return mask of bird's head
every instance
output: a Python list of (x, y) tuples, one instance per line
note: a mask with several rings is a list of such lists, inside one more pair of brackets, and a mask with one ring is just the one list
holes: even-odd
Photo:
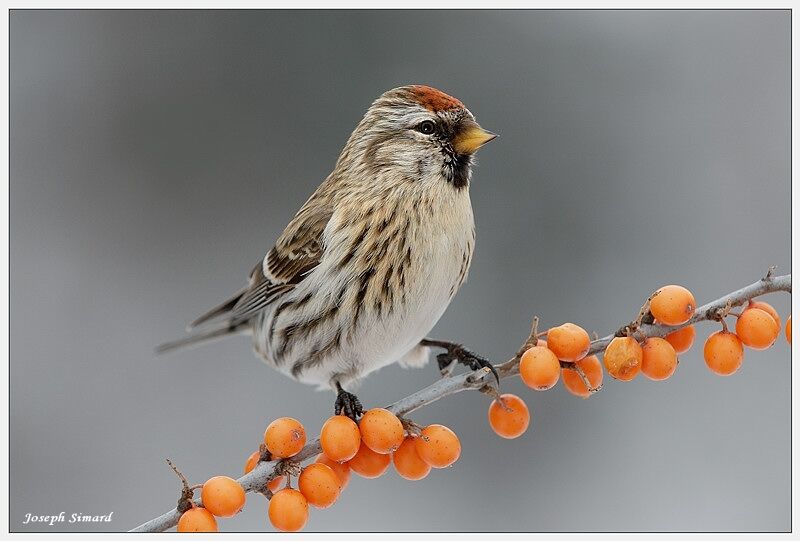
[(357, 168), (368, 178), (387, 178), (398, 182), (435, 183), (445, 182), (459, 190), (469, 185), (474, 152), (497, 136), (481, 128), (462, 102), (432, 87), (421, 85), (409, 85), (387, 91), (373, 103), (351, 136), (339, 160), (339, 166), (350, 169)]

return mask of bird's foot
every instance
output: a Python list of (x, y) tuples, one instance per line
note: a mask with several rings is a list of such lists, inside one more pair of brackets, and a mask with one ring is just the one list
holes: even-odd
[(339, 383), (336, 383), (337, 395), (335, 402), (334, 410), (335, 416), (343, 413), (348, 417), (357, 422), (359, 417), (363, 414), (363, 407), (360, 401), (355, 395), (344, 390)]
[(446, 350), (436, 356), (440, 372), (443, 376), (447, 376), (451, 373), (456, 363), (462, 364), (473, 370), (478, 370), (482, 368), (488, 368), (494, 376), (499, 386), (499, 375), (492, 363), (483, 357), (470, 351), (459, 344), (450, 342), (426, 339), (421, 342), (422, 345), (442, 348)]

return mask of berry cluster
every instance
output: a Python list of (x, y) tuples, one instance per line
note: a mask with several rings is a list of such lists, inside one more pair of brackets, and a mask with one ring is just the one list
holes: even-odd
[[(669, 378), (677, 369), (678, 355), (691, 349), (696, 335), (694, 325), (687, 325), (668, 334), (663, 338), (647, 337), (642, 340), (636, 338), (637, 330), (647, 316), (652, 316), (652, 323), (673, 326), (685, 325), (695, 314), (696, 303), (693, 294), (683, 286), (669, 285), (661, 288), (653, 294), (643, 309), (639, 320), (626, 327), (626, 332), (612, 339), (604, 351), (603, 360), (606, 370), (615, 380), (630, 381), (641, 372), (650, 379), (658, 381)], [(751, 300), (740, 313), (733, 312), (729, 306), (713, 316), (722, 323), (723, 329), (710, 335), (704, 346), (705, 362), (711, 371), (720, 375), (732, 375), (741, 365), (745, 346), (755, 349), (766, 349), (774, 344), (781, 330), (781, 319), (776, 310), (766, 302)], [(574, 361), (589, 349), (588, 334), (579, 327), (568, 323), (548, 331), (545, 345), (531, 348), (521, 357), (520, 370), (522, 378), (530, 387), (540, 390), (552, 387), (558, 379), (557, 362), (575, 362), (576, 369), (580, 366), (592, 386), (599, 386), (603, 379), (597, 357), (593, 355)], [(585, 397), (589, 394), (581, 378), (562, 369), (565, 385), (576, 394)], [(725, 322), (727, 316), (737, 317), (735, 332), (730, 332)], [(786, 321), (785, 334), (787, 341), (791, 344), (791, 315)], [(553, 354), (547, 351), (548, 345)]]
[[(766, 302), (751, 300), (745, 308), (739, 313), (734, 313), (728, 309), (720, 311), (719, 318), (723, 328), (709, 336), (704, 347), (704, 359), (710, 370), (719, 375), (730, 375), (736, 372), (742, 364), (744, 356), (744, 346), (757, 350), (767, 349), (774, 344), (781, 331), (781, 318), (775, 309)], [(729, 315), (736, 317), (735, 332), (730, 332), (725, 322), (725, 317)], [(785, 334), (787, 340), (791, 345), (791, 315), (786, 321)]]
[[(587, 398), (601, 387), (603, 380), (603, 365), (610, 376), (620, 381), (632, 381), (640, 372), (653, 381), (662, 381), (673, 375), (678, 365), (678, 355), (687, 352), (693, 345), (696, 333), (694, 325), (687, 325), (671, 332), (663, 337), (637, 337), (640, 326), (648, 318), (651, 323), (672, 326), (685, 325), (695, 315), (696, 303), (693, 294), (681, 285), (667, 285), (656, 291), (642, 309), (639, 318), (610, 341), (602, 355), (602, 365), (597, 355), (588, 355), (592, 344), (588, 332), (573, 323), (567, 323), (551, 328), (545, 333), (532, 333), (533, 344), (520, 355), (519, 370), (521, 378), (528, 387), (540, 391), (551, 389), (561, 379), (566, 389), (576, 396)], [(781, 330), (781, 318), (772, 306), (765, 302), (751, 300), (741, 313), (736, 313), (727, 308), (715, 317), (723, 324), (723, 330), (713, 333), (705, 343), (704, 356), (707, 365), (712, 372), (721, 375), (731, 375), (742, 365), (744, 345), (754, 349), (765, 349), (773, 345)], [(489, 410), (489, 422), (494, 432), (505, 438), (514, 438), (523, 434), (528, 426), (531, 414), (521, 397), (505, 393), (492, 403)], [(736, 316), (736, 332), (729, 332), (725, 323), (726, 316)], [(791, 316), (788, 316), (785, 329), (786, 340), (791, 344)]]
[[(696, 333), (693, 323), (703, 319), (719, 320), (723, 329), (710, 335), (704, 345), (704, 358), (709, 370), (720, 375), (731, 375), (740, 368), (744, 355), (744, 346), (758, 350), (772, 347), (781, 331), (781, 317), (767, 302), (752, 300), (739, 312), (733, 311), (729, 302), (724, 308), (695, 317), (696, 304), (693, 294), (683, 286), (667, 285), (653, 293), (642, 308), (637, 319), (619, 331), (610, 341), (599, 359), (598, 340), (593, 344), (588, 333), (573, 323), (565, 323), (538, 334), (535, 323), (529, 339), (518, 356), (520, 377), (527, 386), (538, 391), (551, 390), (561, 379), (568, 392), (585, 399), (602, 387), (604, 371), (617, 380), (632, 381), (640, 372), (653, 381), (662, 381), (673, 375), (678, 365), (678, 355), (687, 352), (693, 345)], [(383, 408), (374, 408), (365, 412), (358, 422), (344, 415), (331, 416), (322, 427), (319, 440), (322, 451), (314, 462), (302, 468), (294, 458), (306, 445), (306, 432), (300, 421), (287, 417), (276, 419), (265, 430), (262, 447), (249, 456), (244, 468), (247, 475), (262, 461), (278, 460), (273, 476), (261, 491), (270, 498), (268, 516), (275, 529), (288, 532), (301, 530), (308, 521), (309, 507), (326, 508), (334, 504), (349, 481), (351, 471), (364, 478), (377, 478), (384, 474), (392, 462), (399, 476), (409, 480), (420, 480), (427, 476), (432, 468), (447, 468), (459, 458), (461, 451), (459, 439), (449, 428), (436, 424), (422, 427)], [(245, 490), (235, 479), (222, 476), (213, 477), (202, 485), (202, 508), (191, 501), (192, 489), (181, 474), (185, 490), (177, 508), (182, 512), (178, 525), (178, 532), (218, 531), (216, 517), (232, 517), (245, 505)], [(488, 420), (493, 431), (503, 438), (512, 439), (524, 434), (530, 423), (530, 410), (519, 396), (499, 393), (486, 386), (495, 397), (488, 410)], [(678, 327), (662, 337), (647, 336), (642, 330), (648, 324)], [(791, 344), (791, 319), (789, 315), (784, 330), (787, 341)], [(736, 317), (735, 332), (728, 331), (726, 317)], [(291, 486), (292, 476), (297, 477), (297, 489)]]
[[(409, 480), (417, 480), (425, 478), (432, 468), (447, 468), (459, 458), (461, 451), (460, 441), (454, 432), (443, 425), (433, 424), (423, 428), (408, 420), (402, 420), (386, 409), (376, 408), (365, 412), (358, 423), (343, 415), (334, 415), (325, 422), (320, 433), (321, 452), (315, 462), (301, 468), (290, 461), (278, 462), (278, 469), (284, 473), (270, 480), (264, 493), (270, 496), (268, 513), (270, 522), (276, 529), (287, 532), (299, 531), (305, 526), (309, 515), (309, 507), (326, 508), (334, 504), (349, 481), (351, 471), (367, 479), (383, 476), (392, 462), (399, 476)], [(216, 517), (230, 517), (239, 512), (245, 504), (245, 492), (238, 482), (228, 477), (214, 477), (202, 485), (202, 507), (193, 505), (180, 516), (178, 532), (217, 531)], [(264, 446), (248, 457), (244, 469), (245, 473), (252, 471), (261, 460), (290, 459), (302, 450), (306, 442), (306, 433), (302, 424), (293, 418), (283, 417), (271, 422), (264, 433)], [(297, 488), (291, 487), (291, 476), (297, 472)]]

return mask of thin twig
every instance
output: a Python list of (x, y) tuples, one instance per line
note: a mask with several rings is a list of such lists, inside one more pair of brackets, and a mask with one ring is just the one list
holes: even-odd
[[(736, 307), (744, 304), (755, 297), (778, 291), (791, 292), (791, 275), (773, 276), (770, 271), (765, 277), (754, 283), (697, 308), (693, 317), (683, 325), (671, 326), (643, 323), (638, 330), (643, 337), (663, 337), (672, 332), (701, 321), (716, 320), (717, 310), (727, 306)], [(403, 416), (452, 394), (468, 390), (479, 390), (486, 385), (485, 379), (489, 371), (481, 368), (481, 370), (443, 378), (417, 392), (390, 405), (386, 408), (397, 415)], [(258, 463), (252, 471), (237, 480), (246, 491), (261, 491), (268, 481), (276, 476), (276, 461)], [(135, 532), (161, 532), (175, 526), (181, 514), (177, 509), (172, 509), (162, 515), (142, 524), (130, 531)], [(318, 438), (309, 443), (296, 455), (290, 461), (298, 464), (319, 454), (322, 450)], [(517, 354), (509, 360), (495, 366), (500, 378), (505, 378), (519, 374), (519, 359)], [(601, 353), (614, 337), (613, 334), (592, 341), (587, 355)], [(195, 499), (195, 505), (201, 505), (201, 500)], [(282, 464), (281, 469), (287, 466)]]
[(518, 351), (514, 357), (519, 360), (526, 351), (531, 348), (537, 345), (539, 337), (538, 328), (539, 319), (538, 315), (533, 317), (531, 330), (529, 336), (525, 341), (522, 346)]
[(168, 457), (166, 461), (170, 467), (179, 478), (182, 484), (181, 496), (179, 498), (176, 506), (176, 510), (182, 513), (191, 508), (192, 506), (192, 500), (195, 488), (201, 488), (203, 484), (190, 486), (188, 481), (184, 474), (179, 470)]

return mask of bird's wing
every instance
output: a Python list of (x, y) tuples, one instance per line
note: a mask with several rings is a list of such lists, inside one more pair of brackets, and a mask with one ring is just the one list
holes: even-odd
[(272, 302), (280, 295), (291, 290), (307, 276), (319, 263), (324, 249), (322, 236), (325, 228), (332, 215), (332, 206), (326, 203), (326, 199), (315, 194), (306, 203), (289, 224), (265, 258), (254, 267), (249, 276), (249, 285), (226, 302), (211, 310), (193, 322), (192, 327), (223, 316), (228, 318), (230, 323), (235, 325), (248, 320)]

